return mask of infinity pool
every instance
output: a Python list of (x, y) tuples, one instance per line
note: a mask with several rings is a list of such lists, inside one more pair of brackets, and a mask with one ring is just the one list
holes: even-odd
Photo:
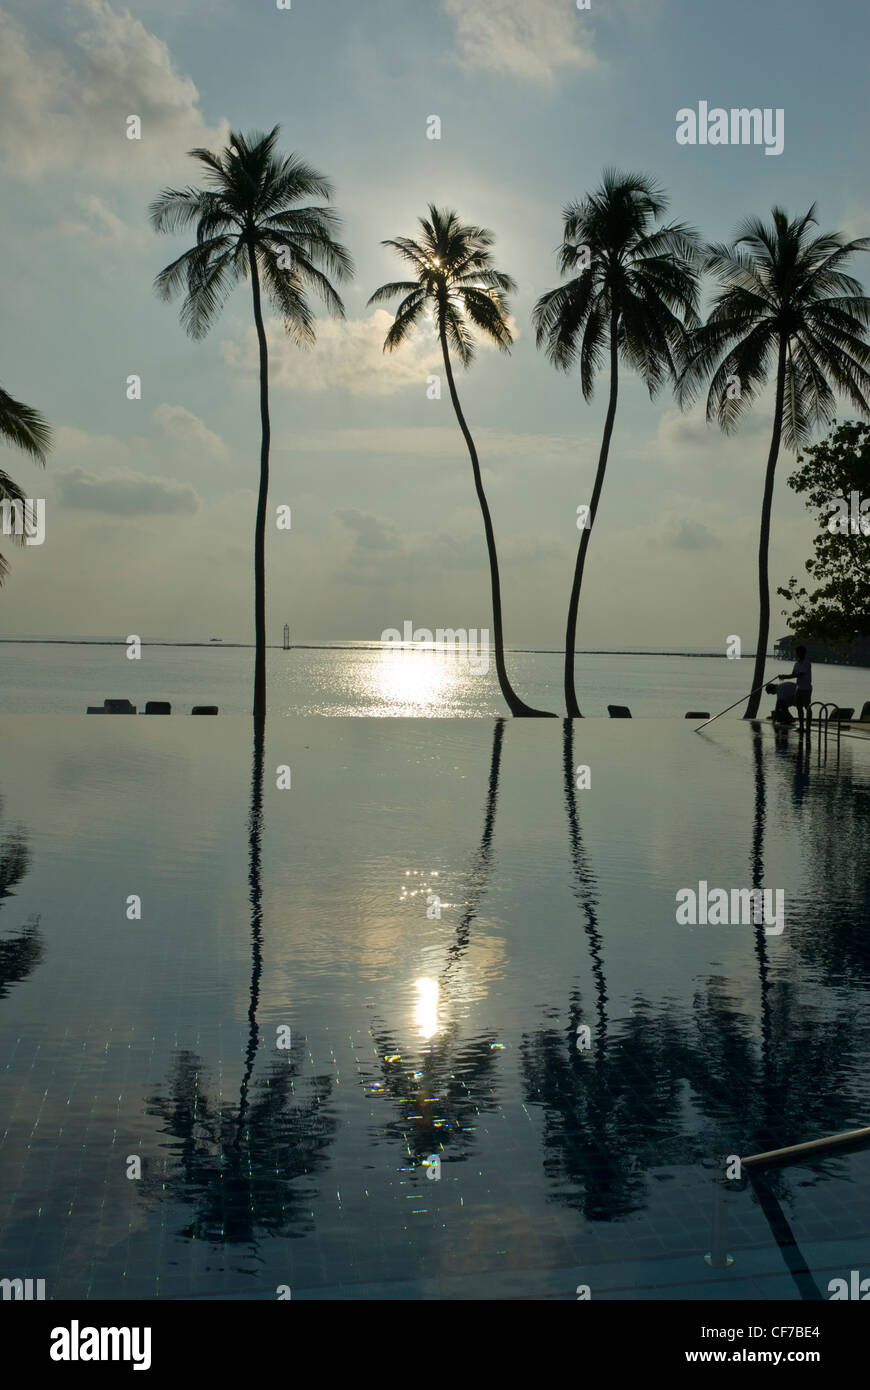
[[(250, 719), (20, 717), (0, 719), (0, 1278), (45, 1278), (47, 1298), (576, 1298), (581, 1285), (595, 1298), (827, 1298), (830, 1279), (870, 1276), (870, 1149), (730, 1183), (716, 1218), (731, 1263), (714, 1255), (714, 1176), (726, 1154), (746, 1155), (870, 1123), (870, 743), (849, 740), (801, 755), (795, 734), (723, 720), (697, 737), (684, 721), (397, 721), (280, 719), (266, 729), (262, 783)], [(675, 895), (700, 886), (783, 890), (783, 931), (752, 923), (678, 924)]]

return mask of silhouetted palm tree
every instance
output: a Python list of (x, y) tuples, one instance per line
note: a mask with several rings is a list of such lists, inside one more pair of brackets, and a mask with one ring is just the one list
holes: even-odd
[(582, 394), (587, 401), (593, 397), (595, 378), (607, 352), (610, 372), (610, 394), (596, 475), (586, 524), (582, 528), (570, 598), (566, 633), (564, 686), (568, 717), (581, 717), (573, 679), (578, 611), (586, 555), (602, 492), (617, 405), (620, 358), (640, 375), (652, 398), (667, 379), (675, 379), (682, 362), (679, 353), (687, 325), (697, 325), (698, 278), (695, 269), (697, 245), (694, 231), (680, 223), (654, 227), (669, 201), (648, 176), (607, 169), (600, 189), (565, 208), (563, 242), (559, 255), (561, 273), (577, 272), (569, 281), (541, 296), (532, 314), (538, 343), (554, 366), (566, 372), (579, 363)]
[(332, 198), (330, 181), (296, 155), (280, 156), (275, 149), (279, 130), (276, 125), (268, 134), (230, 132), (230, 144), (219, 155), (198, 147), (189, 153), (204, 166), (208, 188), (165, 189), (150, 207), (151, 223), (158, 232), (175, 233), (196, 224), (197, 242), (156, 277), (155, 289), (166, 300), (183, 291), (181, 322), (195, 340), (206, 335), (234, 284), (250, 276), (259, 353), (261, 434), (260, 478), (255, 533), (255, 652), (254, 715), (266, 713), (265, 660), (265, 534), (269, 471), (270, 433), (267, 342), (261, 307), (261, 277), (267, 296), (291, 337), (300, 345), (311, 345), (317, 337), (307, 291), (314, 288), (332, 313), (343, 317), (343, 305), (329, 277), (341, 280), (352, 274), (352, 262), (347, 250), (334, 239), (340, 225), (335, 211), (327, 206), (297, 206), (307, 197)]
[[(752, 687), (763, 685), (769, 632), (770, 611), (768, 557), (774, 478), (781, 440), (794, 452), (808, 439), (812, 426), (829, 421), (835, 407), (835, 391), (844, 395), (866, 414), (870, 414), (870, 350), (865, 331), (870, 321), (870, 303), (859, 282), (841, 268), (855, 252), (870, 250), (870, 237), (846, 241), (842, 233), (811, 234), (817, 223), (814, 204), (804, 216), (790, 221), (785, 211), (775, 206), (769, 226), (756, 217), (743, 221), (732, 244), (707, 247), (706, 268), (716, 275), (721, 286), (706, 324), (694, 331), (680, 389), (682, 403), (692, 400), (700, 384), (709, 378), (706, 415), (730, 434), (764, 385), (775, 364), (774, 420), (763, 493), (758, 559), (760, 618)], [(750, 697), (744, 717), (756, 717), (761, 697), (760, 688)]]
[[(0, 386), (0, 439), (15, 446), (44, 466), (51, 444), (51, 429), (44, 417), (36, 410), (13, 397)], [(24, 508), (26, 496), (10, 476), (0, 469), (0, 501), (18, 502)], [(8, 563), (0, 553), (0, 586), (8, 573)], [(23, 533), (12, 538), (23, 544), (26, 538)]]
[(514, 280), (494, 267), (490, 248), (495, 238), (489, 229), (460, 223), (457, 213), (430, 205), (428, 218), (420, 218), (422, 236), (417, 240), (398, 238), (381, 243), (395, 249), (412, 268), (415, 279), (384, 284), (370, 297), (369, 304), (381, 303), (403, 295), (383, 348), (392, 351), (401, 346), (427, 311), (432, 315), (440, 342), (451, 401), (470, 456), (476, 492), (483, 518), (490, 567), (496, 668), (502, 693), (512, 715), (533, 716), (548, 714), (529, 707), (514, 693), (505, 666), (499, 569), (492, 521), (483, 486), (477, 451), (458, 398), (450, 356), (451, 346), (462, 366), (468, 368), (474, 356), (473, 327), (507, 353), (513, 341), (508, 321), (508, 304), (504, 295), (517, 289)]

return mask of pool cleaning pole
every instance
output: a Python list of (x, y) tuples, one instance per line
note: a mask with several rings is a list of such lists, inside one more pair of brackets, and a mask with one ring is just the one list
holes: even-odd
[(739, 699), (715, 716), (705, 721), (702, 725), (697, 727), (693, 732), (698, 732), (708, 724), (713, 722), (724, 714), (752, 696), (757, 691), (761, 690), (770, 682), (765, 681), (758, 687), (751, 691), (745, 696)]

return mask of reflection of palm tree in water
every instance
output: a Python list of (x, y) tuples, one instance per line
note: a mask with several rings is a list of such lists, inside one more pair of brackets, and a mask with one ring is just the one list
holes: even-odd
[[(858, 1066), (855, 1009), (826, 1006), (823, 1018), (811, 1009), (790, 980), (771, 977), (767, 937), (763, 923), (753, 927), (759, 979), (759, 1048), (754, 1048), (749, 1021), (718, 979), (696, 1001), (694, 1014), (695, 1038), (687, 1039), (682, 1065), (695, 1093), (696, 1106), (714, 1128), (699, 1136), (700, 1148), (707, 1156), (723, 1153), (749, 1155), (846, 1129), (856, 1121), (842, 1088), (849, 1072)], [(781, 1204), (789, 1195), (787, 1170), (775, 1168), (751, 1173), (752, 1186), (802, 1298), (821, 1297), (796, 1244)], [(750, 853), (752, 888), (763, 888), (767, 801), (762, 728), (753, 725), (754, 807)], [(801, 1183), (805, 1187), (831, 1174), (838, 1160), (832, 1159), (801, 1168)], [(805, 756), (798, 750), (799, 765)]]
[(464, 913), (456, 929), (455, 939), (447, 951), (448, 960), (441, 978), (442, 986), (446, 991), (453, 971), (466, 952), (470, 937), (471, 923), (476, 916), (481, 897), (488, 883), (492, 865), (492, 843), (495, 819), (505, 724), (505, 719), (497, 719), (494, 726), (484, 824), (481, 840), (469, 879), (468, 902)]
[[(745, 1118), (740, 1127), (743, 1148), (732, 1148), (730, 1152), (756, 1152), (800, 1141), (809, 1126), (811, 1135), (816, 1124), (838, 1124), (845, 1118), (842, 1104), (838, 1099), (837, 1075), (847, 1056), (854, 1054), (854, 1041), (849, 1045), (845, 1035), (854, 1032), (850, 1011), (842, 1011), (822, 1023), (808, 1016), (805, 1003), (799, 1008), (793, 983), (782, 978), (772, 979), (767, 934), (763, 923), (755, 923), (753, 933), (759, 984), (759, 1052), (757, 1062), (751, 1054), (751, 1041), (741, 1027), (734, 1033), (735, 1013), (731, 1010), (721, 1014), (716, 1030), (727, 1045), (719, 1060), (726, 1064), (733, 1047), (732, 1084), (735, 1103), (729, 1107), (733, 1115), (742, 1100)], [(766, 774), (762, 728), (753, 727), (754, 801), (750, 861), (752, 889), (764, 889), (764, 846), (767, 813)], [(712, 987), (708, 995), (715, 1013)]]
[[(585, 1021), (580, 991), (571, 992), (568, 1031), (547, 1025), (523, 1042), (522, 1056), (526, 1101), (544, 1107), (545, 1169), (556, 1187), (556, 1198), (596, 1220), (614, 1220), (644, 1205), (642, 1168), (652, 1162), (678, 1164), (710, 1162), (720, 1152), (747, 1154), (815, 1134), (830, 1133), (856, 1122), (838, 1095), (843, 1077), (854, 1064), (857, 1036), (850, 1010), (820, 1020), (808, 1011), (790, 984), (772, 982), (765, 932), (757, 927), (754, 944), (761, 984), (761, 1054), (752, 1046), (751, 1023), (720, 977), (696, 998), (692, 1019), (686, 1024), (669, 1014), (653, 1017), (648, 1008), (636, 1005), (632, 1018), (616, 1032), (609, 1023), (597, 891), (581, 835), (574, 785), (573, 724), (566, 720), (564, 743), (564, 783), (576, 896), (585, 920), (596, 998), (591, 1054), (582, 1056), (575, 1045), (576, 1027)], [(767, 800), (760, 746), (756, 744), (754, 806), (750, 860), (753, 887), (763, 883), (763, 846)], [(689, 1133), (679, 1119), (687, 1080), (696, 1113), (689, 1121)], [(784, 1175), (776, 1173), (767, 1180), (772, 1194)], [(772, 1205), (764, 1194), (763, 1205), (772, 1221)]]
[[(400, 1114), (383, 1125), (383, 1134), (391, 1141), (403, 1142), (414, 1167), (419, 1169), (435, 1149), (448, 1150), (455, 1159), (467, 1158), (467, 1145), (478, 1115), (497, 1104), (493, 1074), (496, 1048), (495, 1034), (487, 1034), (458, 1046), (458, 1025), (452, 1021), (428, 1041), (421, 1057), (410, 1060), (402, 1054), (394, 1035), (384, 1026), (373, 1023), (372, 1035), (379, 1059), (379, 1080), (366, 1082), (372, 1094), (389, 1096)], [(495, 723), (483, 831), (469, 877), (468, 904), (456, 928), (438, 984), (437, 996), (447, 1007), (470, 941), (472, 924), (491, 874), (493, 839), (505, 721), (499, 718)]]
[(249, 841), (249, 888), (252, 952), (245, 1065), (237, 1107), (211, 1100), (203, 1080), (203, 1062), (191, 1052), (181, 1051), (175, 1058), (168, 1097), (155, 1096), (149, 1100), (149, 1113), (164, 1120), (164, 1130), (178, 1142), (173, 1154), (175, 1173), (143, 1184), (151, 1196), (165, 1193), (195, 1208), (194, 1220), (179, 1234), (188, 1237), (230, 1243), (255, 1241), (259, 1232), (279, 1235), (302, 1223), (311, 1206), (312, 1191), (290, 1183), (316, 1172), (323, 1164), (338, 1125), (327, 1107), (333, 1090), (330, 1076), (309, 1077), (300, 1098), (300, 1073), (305, 1051), (305, 1038), (296, 1035), (282, 1062), (273, 1062), (263, 1078), (251, 1084), (260, 1039), (257, 1010), (263, 965), (261, 868), (264, 720), (254, 720), (254, 746)]
[[(8, 995), (10, 986), (23, 980), (36, 968), (42, 958), (44, 949), (38, 928), (39, 916), (32, 918), (12, 937), (0, 941), (0, 1000)], [(0, 911), (6, 898), (14, 896), (14, 888), (26, 875), (30, 866), (30, 855), (23, 829), (19, 827), (6, 833), (0, 843)], [(0, 798), (0, 818), (3, 811), (3, 804)]]
[(580, 990), (570, 992), (568, 1032), (547, 1025), (522, 1041), (521, 1054), (526, 1102), (544, 1107), (545, 1171), (558, 1188), (558, 1199), (581, 1210), (591, 1220), (614, 1220), (642, 1206), (644, 1188), (643, 1167), (654, 1151), (679, 1133), (680, 1083), (669, 1064), (678, 1038), (677, 1025), (668, 1015), (656, 1019), (641, 1002), (615, 1036), (609, 1037), (607, 988), (603, 962), (597, 886), (582, 838), (575, 794), (574, 725), (570, 719), (563, 722), (563, 758), (564, 790), (573, 874), (573, 891), (584, 918), (595, 991), (595, 1023), (590, 1027), (591, 1047), (579, 1050), (577, 1028), (586, 1022)]
[(261, 878), (263, 773), (265, 719), (257, 716), (254, 720), (254, 749), (252, 775), (251, 810), (249, 820), (249, 896), (251, 909), (252, 959), (248, 1015), (249, 1031), (245, 1069), (240, 1088), (237, 1134), (234, 1146), (238, 1151), (241, 1143), (248, 1100), (248, 1092), (259, 1043), (259, 1027), (256, 1014), (262, 970), (262, 888)]
[(834, 771), (813, 772), (812, 794), (807, 797), (805, 815), (802, 826), (805, 870), (808, 882), (817, 886), (813, 896), (813, 909), (793, 943), (797, 953), (835, 989), (856, 989), (870, 985), (870, 875), (867, 871), (867, 847), (870, 843), (870, 784), (860, 762), (853, 768), (845, 758)]

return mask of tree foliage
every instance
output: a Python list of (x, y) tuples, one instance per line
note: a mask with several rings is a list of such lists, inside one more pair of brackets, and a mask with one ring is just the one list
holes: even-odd
[[(792, 490), (805, 496), (807, 508), (818, 513), (819, 530), (814, 541), (814, 556), (806, 562), (805, 569), (817, 586), (811, 593), (794, 578), (777, 592), (795, 606), (792, 611), (783, 609), (796, 635), (842, 645), (860, 637), (870, 636), (870, 511), (859, 512), (860, 501), (870, 499), (870, 424), (858, 421), (835, 422), (827, 438), (798, 455), (799, 468), (787, 479)], [(841, 513), (849, 512), (850, 524), (844, 524)]]

